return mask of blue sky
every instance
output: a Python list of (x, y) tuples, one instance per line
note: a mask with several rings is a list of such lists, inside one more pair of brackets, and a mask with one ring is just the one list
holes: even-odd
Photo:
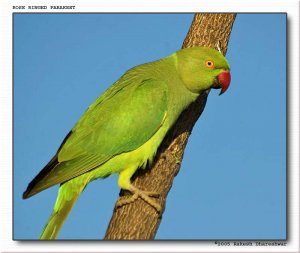
[[(232, 83), (227, 92), (221, 96), (214, 89), (210, 94), (204, 111), (194, 128), (186, 149), (181, 169), (168, 196), (166, 209), (155, 239), (286, 239), (286, 32), (286, 14), (239, 14), (234, 24), (227, 53), (227, 58), (231, 66)], [(131, 67), (167, 56), (180, 48), (193, 18), (193, 14), (16, 14), (14, 18), (14, 239), (37, 239), (51, 212), (57, 195), (57, 185), (27, 200), (21, 200), (22, 193), (33, 178), (53, 156), (65, 136), (92, 102), (127, 70)], [(57, 239), (102, 239), (119, 192), (116, 175), (104, 180), (98, 180), (88, 185), (75, 206)]]

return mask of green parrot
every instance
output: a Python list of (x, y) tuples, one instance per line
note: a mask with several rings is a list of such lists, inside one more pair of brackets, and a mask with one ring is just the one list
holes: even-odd
[(61, 227), (79, 196), (89, 182), (99, 178), (103, 178), (119, 172), (118, 182), (119, 188), (132, 192), (131, 201), (120, 200), (116, 206), (121, 206), (141, 198), (160, 213), (161, 207), (152, 197), (158, 197), (156, 193), (143, 191), (133, 186), (130, 180), (133, 174), (140, 168), (144, 169), (148, 163), (151, 163), (160, 145), (167, 133), (182, 113), (191, 103), (195, 101), (199, 94), (212, 88), (221, 89), (220, 94), (224, 93), (229, 86), (231, 77), (229, 64), (223, 55), (218, 51), (211, 48), (201, 47), (194, 47), (180, 50), (169, 56), (156, 61), (137, 66), (129, 70), (99, 97), (95, 101), (86, 111), (65, 138), (54, 156), (29, 184), (23, 195), (24, 200), (56, 184), (60, 184), (57, 199), (52, 213), (39, 239), (55, 239)]

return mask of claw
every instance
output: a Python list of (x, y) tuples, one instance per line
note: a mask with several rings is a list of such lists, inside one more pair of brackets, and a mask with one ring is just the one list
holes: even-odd
[(131, 185), (128, 190), (132, 193), (134, 194), (128, 198), (124, 199), (120, 199), (116, 204), (116, 206), (117, 208), (122, 206), (128, 204), (132, 203), (139, 198), (143, 199), (143, 200), (154, 208), (160, 214), (162, 210), (161, 206), (153, 200), (150, 198), (158, 198), (160, 195), (158, 193), (149, 191), (143, 191)]

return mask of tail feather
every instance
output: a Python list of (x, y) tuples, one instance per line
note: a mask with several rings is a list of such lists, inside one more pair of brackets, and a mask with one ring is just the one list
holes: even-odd
[(65, 183), (60, 186), (57, 199), (52, 213), (40, 236), (40, 240), (55, 240), (61, 228), (73, 207), (77, 200), (80, 194), (86, 185), (87, 182), (85, 180), (78, 185), (78, 180), (74, 179)]
[(65, 202), (63, 203), (63, 207), (56, 211), (54, 209), (47, 223), (44, 228), (43, 232), (41, 233), (40, 238), (42, 240), (55, 240), (62, 226), (69, 214), (71, 210), (77, 199), (77, 198), (71, 201)]
[(53, 212), (41, 235), (40, 236), (40, 240), (55, 240), (62, 226), (65, 219), (65, 218)]

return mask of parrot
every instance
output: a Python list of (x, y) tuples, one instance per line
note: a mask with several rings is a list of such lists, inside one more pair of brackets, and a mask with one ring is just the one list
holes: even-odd
[(130, 200), (119, 200), (116, 205), (117, 208), (141, 198), (158, 212), (161, 212), (161, 207), (155, 200), (157, 193), (139, 189), (131, 184), (131, 178), (138, 169), (144, 169), (152, 162), (161, 143), (168, 132), (185, 109), (196, 100), (201, 92), (208, 92), (212, 89), (220, 89), (220, 96), (228, 89), (231, 80), (230, 67), (228, 61), (222, 53), (212, 48), (206, 47), (192, 47), (179, 50), (168, 56), (155, 61), (135, 66), (127, 71), (91, 104), (70, 132), (65, 137), (54, 156), (29, 184), (23, 195), (24, 200), (52, 186), (59, 184), (58, 195), (52, 212), (40, 236), (40, 240), (52, 240), (56, 238), (63, 224), (78, 198), (87, 185), (93, 180), (105, 178), (118, 172), (118, 186), (122, 189), (131, 192)]

